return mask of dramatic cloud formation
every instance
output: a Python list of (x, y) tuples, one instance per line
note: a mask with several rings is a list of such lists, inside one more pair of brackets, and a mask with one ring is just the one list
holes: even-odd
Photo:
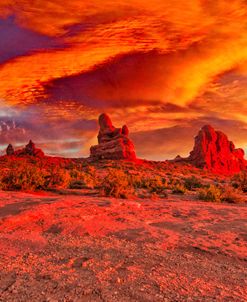
[[(230, 138), (243, 147), (247, 146), (247, 54), (247, 3), (243, 0), (191, 0), (185, 1), (173, 0), (169, 1), (153, 0), (148, 1), (134, 0), (78, 1), (44, 0), (40, 1), (22, 0), (18, 1), (2, 0), (0, 4), (0, 39), (5, 42), (0, 45), (0, 97), (2, 104), (2, 116), (18, 125), (12, 132), (18, 132), (19, 127), (25, 132), (6, 137), (13, 138), (13, 143), (20, 144), (29, 136), (39, 141), (48, 153), (69, 156), (87, 156), (89, 145), (95, 142), (97, 129), (96, 120), (100, 112), (107, 111), (112, 117), (115, 124), (125, 122), (129, 125), (139, 155), (148, 158), (162, 159), (187, 154), (193, 143), (193, 137), (202, 125), (210, 122), (213, 126), (229, 133)], [(2, 139), (1, 144), (5, 144), (6, 139)], [(158, 146), (154, 151), (153, 145)]]

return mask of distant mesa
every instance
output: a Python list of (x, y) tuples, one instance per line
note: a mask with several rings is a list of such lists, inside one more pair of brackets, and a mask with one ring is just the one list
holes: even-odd
[(34, 144), (31, 139), (28, 144), (22, 149), (14, 151), (13, 145), (9, 144), (6, 150), (6, 154), (9, 156), (16, 156), (20, 157), (25, 156), (44, 157), (45, 156), (44, 152), (40, 149), (36, 148), (35, 144)]
[(90, 149), (90, 158), (95, 159), (114, 159), (112, 160), (119, 159), (117, 160), (124, 159), (132, 160), (136, 159), (135, 149), (132, 141), (128, 138), (129, 132), (128, 128), (125, 124), (122, 128), (116, 128), (114, 127), (110, 118), (107, 114), (104, 113), (99, 116), (99, 125), (100, 127), (98, 135), (98, 145), (92, 146)]
[(240, 172), (241, 170), (245, 170), (247, 166), (247, 162), (244, 158), (244, 149), (236, 149), (233, 142), (229, 141), (226, 135), (220, 131), (216, 131), (213, 127), (209, 125), (205, 125), (199, 132), (195, 138), (195, 142), (193, 150), (190, 153), (188, 160), (190, 162), (194, 165), (199, 168), (207, 169), (213, 172), (217, 173), (228, 174), (232, 174)]

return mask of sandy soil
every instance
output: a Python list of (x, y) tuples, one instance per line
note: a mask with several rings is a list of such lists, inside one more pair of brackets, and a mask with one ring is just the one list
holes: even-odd
[(173, 196), (163, 200), (124, 200), (79, 196), (63, 196), (44, 193), (40, 194), (12, 193), (0, 192), (0, 301), (115, 301), (119, 302), (144, 301), (246, 301), (247, 297), (247, 206), (241, 205), (213, 204), (187, 200), (187, 197)]

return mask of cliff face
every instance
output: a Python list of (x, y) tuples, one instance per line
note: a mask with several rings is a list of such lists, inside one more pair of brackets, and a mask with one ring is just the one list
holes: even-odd
[(99, 117), (99, 124), (100, 128), (98, 136), (98, 145), (92, 146), (90, 149), (90, 157), (94, 159), (127, 159), (132, 160), (136, 159), (135, 149), (133, 143), (128, 137), (129, 131), (126, 125), (121, 128), (115, 128), (113, 125), (109, 116), (105, 114), (101, 114)]
[(227, 137), (223, 132), (217, 131), (210, 125), (206, 125), (200, 130), (198, 134), (195, 138), (195, 143), (194, 147), (189, 156), (189, 161), (197, 167), (200, 168), (205, 168), (213, 172), (220, 173), (228, 174), (232, 174), (240, 172), (241, 170), (245, 170), (247, 166), (247, 162), (244, 158), (244, 149), (236, 149), (233, 142), (229, 141)]

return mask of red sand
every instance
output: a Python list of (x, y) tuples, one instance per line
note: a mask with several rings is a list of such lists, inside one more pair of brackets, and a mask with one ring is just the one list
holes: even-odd
[(172, 196), (165, 200), (124, 200), (79, 196), (61, 196), (53, 194), (44, 194), (10, 193), (0, 192), (0, 301), (127, 301), (246, 301), (247, 295), (247, 231), (247, 207), (243, 205), (214, 204), (188, 200), (184, 197)]

